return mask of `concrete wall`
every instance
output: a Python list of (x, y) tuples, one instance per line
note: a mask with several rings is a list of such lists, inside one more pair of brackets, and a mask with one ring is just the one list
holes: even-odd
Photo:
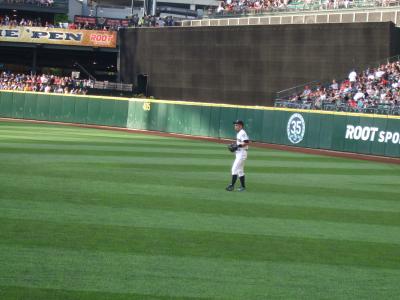
[(74, 16), (77, 15), (82, 15), (83, 13), (83, 3), (77, 0), (70, 0), (69, 3), (69, 7), (68, 18), (70, 22), (73, 22), (74, 20)]

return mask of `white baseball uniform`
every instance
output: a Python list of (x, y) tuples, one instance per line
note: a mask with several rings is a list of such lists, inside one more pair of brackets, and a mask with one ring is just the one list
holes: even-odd
[(236, 140), (236, 144), (239, 145), (243, 145), (243, 147), (241, 147), (236, 150), (236, 157), (234, 162), (232, 166), (232, 175), (237, 175), (240, 177), (244, 176), (244, 165), (245, 161), (247, 158), (248, 145), (244, 145), (244, 141), (249, 140), (247, 134), (244, 129), (241, 129), (237, 134)]

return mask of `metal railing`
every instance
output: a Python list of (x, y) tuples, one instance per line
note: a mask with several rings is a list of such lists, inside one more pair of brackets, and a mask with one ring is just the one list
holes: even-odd
[(105, 90), (123, 91), (128, 92), (132, 92), (133, 90), (133, 85), (131, 84), (127, 84), (115, 82), (103, 81), (95, 81), (94, 85), (93, 86), (94, 89)]
[[(327, 88), (332, 82), (326, 82), (321, 84), (321, 80), (314, 80), (309, 82), (308, 82), (297, 85), (293, 87), (289, 88), (276, 92), (276, 96), (275, 101), (283, 100), (284, 101), (288, 100), (304, 90), (305, 86), (309, 86), (313, 92), (316, 90), (317, 86)], [(361, 70), (365, 70), (369, 68), (375, 68), (380, 66), (380, 65), (398, 61), (400, 60), (400, 55), (396, 55), (388, 58), (366, 64), (358, 65), (356, 69)], [(344, 81), (344, 73), (339, 76), (333, 76), (332, 80), (333, 79), (342, 78)]]
[(288, 3), (289, 4), (276, 7), (260, 8), (256, 9), (256, 8), (247, 7), (235, 8), (231, 11), (225, 11), (218, 12), (215, 10), (204, 11), (203, 18), (215, 19), (222, 18), (231, 18), (246, 17), (277, 14), (298, 12), (321, 11), (334, 11), (352, 9), (369, 8), (392, 7), (400, 6), (400, 0), (355, 0), (351, 1), (339, 0), (332, 2), (328, 0), (305, 0), (297, 1), (295, 0)]
[(301, 10), (271, 11), (267, 13), (257, 14), (242, 14), (221, 16), (217, 18), (208, 17), (201, 19), (183, 20), (181, 25), (186, 27), (211, 26), (221, 26), (272, 25), (305, 24), (349, 23), (372, 22), (393, 22), (396, 26), (400, 27), (400, 3), (395, 2), (397, 6), (388, 6), (384, 7), (380, 6), (370, 7), (365, 6), (361, 8), (352, 7), (347, 9), (326, 10)]
[(275, 102), (275, 107), (287, 108), (298, 109), (313, 110), (334, 111), (341, 112), (364, 113), (370, 114), (389, 115), (393, 115), (400, 116), (400, 105), (383, 104), (373, 105), (368, 105), (370, 106), (360, 108), (351, 106), (346, 103), (340, 103), (322, 102), (320, 106), (316, 107), (314, 103), (311, 102), (307, 103), (303, 103), (288, 101), (281, 100)]
[(43, 0), (0, 0), (0, 8), (19, 9), (19, 10), (28, 9), (33, 9), (37, 10), (41, 9), (45, 9), (46, 11), (51, 10), (62, 10), (67, 11), (68, 9), (68, 0), (54, 0), (51, 4), (49, 1)]
[(95, 81), (92, 87), (88, 89), (88, 94), (91, 95), (107, 96), (122, 97), (132, 97), (133, 95), (133, 85), (131, 84), (126, 84), (118, 82), (100, 81)]
[[(365, 107), (355, 107), (339, 100), (338, 102), (324, 101), (318, 104), (314, 101), (300, 100), (293, 100), (301, 94), (306, 86), (313, 92), (322, 87), (328, 89), (331, 83), (332, 82), (321, 84), (317, 81), (312, 81), (293, 87), (278, 92), (274, 104), (275, 107), (281, 107), (301, 109), (313, 109), (331, 111), (356, 112), (363, 113), (369, 113), (387, 115), (400, 115), (400, 103), (396, 104), (388, 104), (384, 103), (376, 104), (369, 104)], [(379, 67), (380, 65), (398, 61), (400, 60), (400, 55), (396, 55), (382, 60), (367, 64), (361, 68), (356, 68), (362, 70)], [(341, 80), (344, 81), (345, 77)]]

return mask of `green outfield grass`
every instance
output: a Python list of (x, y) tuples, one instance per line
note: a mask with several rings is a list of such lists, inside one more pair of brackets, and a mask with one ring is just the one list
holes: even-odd
[(400, 299), (400, 166), (362, 161), (251, 148), (246, 167), (248, 188), (247, 192), (226, 192), (224, 188), (229, 182), (233, 155), (221, 144), (148, 135), (59, 126), (0, 122), (0, 299), (92, 299), (362, 299)]

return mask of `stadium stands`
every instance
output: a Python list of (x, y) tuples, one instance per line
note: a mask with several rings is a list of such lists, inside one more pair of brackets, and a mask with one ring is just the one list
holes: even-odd
[(54, 0), (1, 0), (0, 3), (12, 4), (25, 5), (32, 5), (42, 7), (50, 7), (54, 6), (55, 2)]
[(44, 74), (40, 75), (15, 74), (7, 72), (0, 73), (0, 90), (22, 91), (51, 93), (68, 94), (86, 94), (89, 88), (93, 87), (93, 80), (78, 80), (71, 77), (64, 77)]
[[(317, 84), (314, 86), (306, 85), (301, 92), (295, 93), (286, 97), (281, 97), (275, 100), (275, 107), (282, 107), (306, 109), (328, 110), (354, 112), (400, 115), (400, 61), (398, 56), (397, 60), (383, 64), (375, 68), (370, 68), (366, 70), (359, 72), (352, 70), (347, 78), (339, 82), (335, 80), (327, 84)], [(285, 94), (290, 94), (291, 89), (288, 89)], [(292, 91), (297, 90), (294, 87)]]
[(24, 18), (14, 18), (16, 17), (10, 18), (10, 16), (8, 15), (2, 15), (4, 16), (0, 16), (0, 25), (5, 26), (15, 27), (16, 26), (21, 26), (42, 27), (56, 27), (52, 24), (47, 22), (42, 22), (42, 21), (40, 17), (34, 19)]
[(69, 0), (0, 0), (0, 10), (10, 10), (14, 12), (18, 12), (22, 11), (27, 12), (33, 12), (37, 14), (68, 14), (69, 6)]
[(0, 18), (0, 26), (8, 26), (12, 27), (21, 26), (37, 27), (56, 28), (80, 29), (91, 30), (108, 30), (112, 31), (114, 30), (118, 30), (118, 26), (104, 26), (94, 25), (87, 23), (59, 23), (53, 24), (52, 22), (44, 21), (39, 17), (33, 19), (28, 17), (11, 17), (8, 15), (2, 15)]
[(11, 17), (8, 15), (2, 15), (0, 18), (0, 25), (3, 26), (12, 26), (10, 27), (23, 26), (37, 27), (56, 28), (81, 29), (88, 30), (100, 30), (117, 31), (121, 27), (154, 27), (175, 26), (176, 22), (172, 16), (162, 17), (150, 16), (146, 16), (139, 18), (136, 14), (127, 24), (127, 26), (119, 25), (115, 24), (111, 25), (101, 25), (95, 22), (94, 23), (90, 23), (86, 21), (70, 23), (65, 23), (53, 24), (47, 21), (43, 21), (40, 17), (32, 19), (25, 17)]
[(140, 19), (137, 15), (133, 17), (132, 22), (132, 26), (135, 27), (159, 27), (174, 26), (177, 24), (172, 16), (163, 17), (149, 16), (145, 16), (141, 18)]
[(379, 7), (400, 6), (400, 0), (225, 0), (220, 2), (219, 6), (215, 9), (208, 10), (205, 15), (210, 18), (227, 17), (237, 17), (243, 15), (256, 15), (280, 12), (307, 11), (329, 10), (348, 9), (352, 8), (361, 9), (373, 7)]

